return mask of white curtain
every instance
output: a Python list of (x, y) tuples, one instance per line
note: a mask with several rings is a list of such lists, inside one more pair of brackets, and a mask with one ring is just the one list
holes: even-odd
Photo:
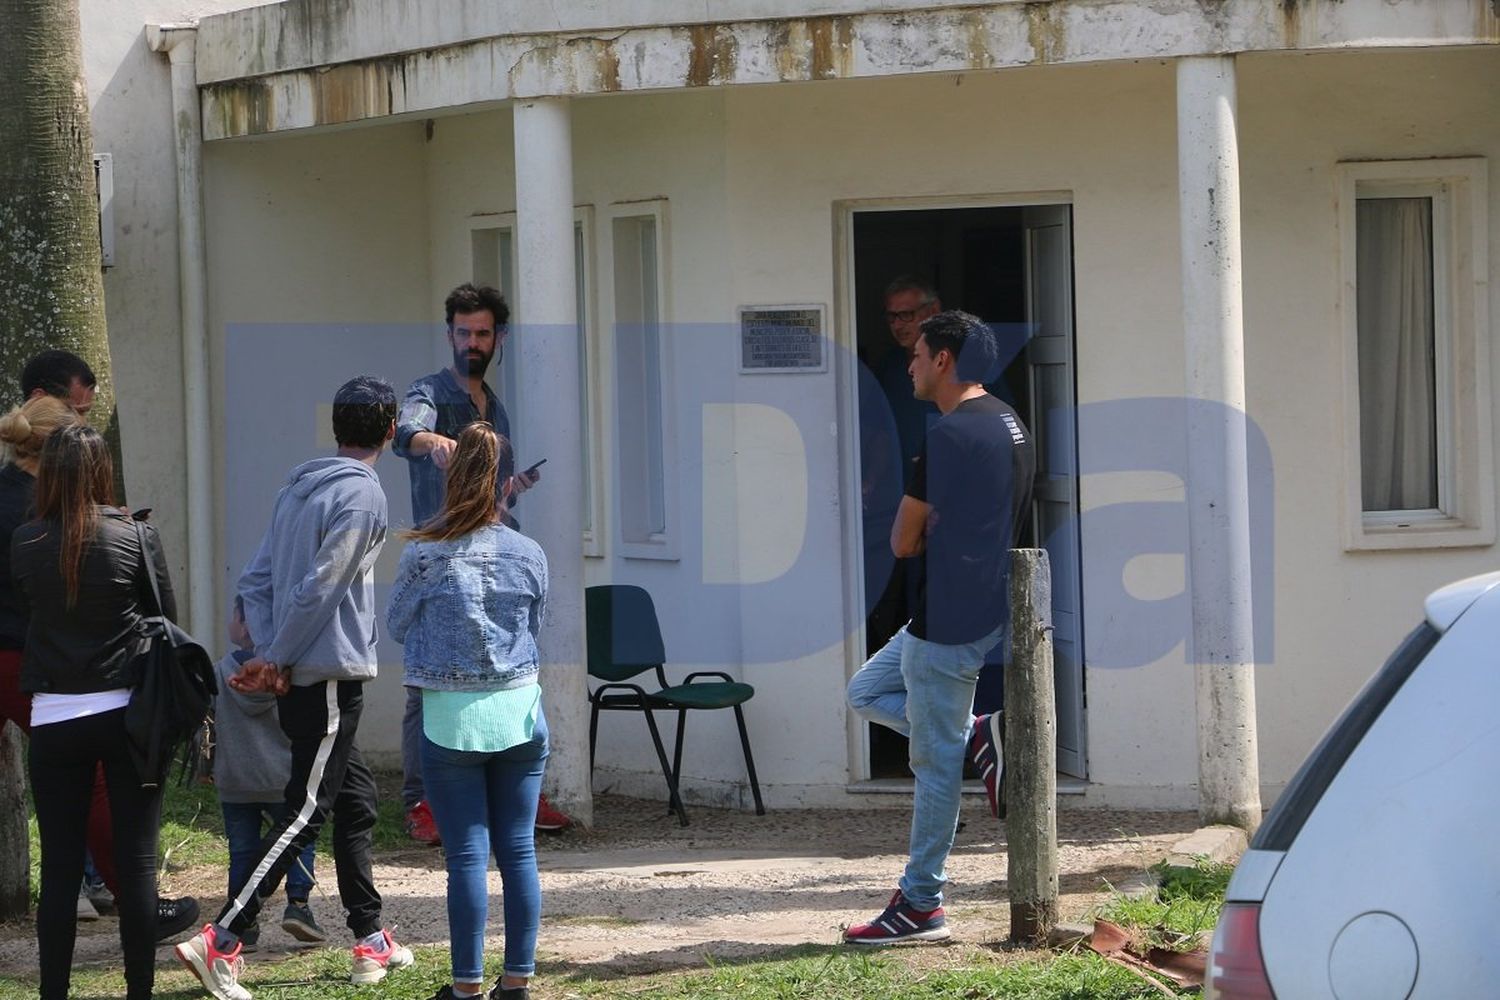
[(1369, 198), (1357, 202), (1357, 313), (1363, 509), (1367, 511), (1420, 510), (1438, 507), (1432, 257), (1432, 203), (1430, 198)]

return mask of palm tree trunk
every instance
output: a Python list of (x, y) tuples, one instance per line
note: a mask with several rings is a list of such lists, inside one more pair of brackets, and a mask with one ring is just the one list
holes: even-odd
[[(99, 378), (91, 421), (105, 430), (116, 456), (117, 500), (124, 502), (118, 434), (105, 315), (88, 93), (83, 80), (79, 13), (76, 0), (0, 0), (0, 400), (6, 407), (19, 401), (19, 375), (26, 361), (45, 348), (64, 348), (84, 357)], [(0, 826), (0, 919), (25, 912), (29, 900), (26, 813), (7, 804), (22, 800), (18, 753), (0, 753)]]

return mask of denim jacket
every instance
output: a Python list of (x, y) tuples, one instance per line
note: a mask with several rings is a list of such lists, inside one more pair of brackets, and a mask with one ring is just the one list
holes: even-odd
[(452, 541), (412, 541), (403, 551), (390, 599), (387, 622), (392, 635), (404, 645), (404, 684), (433, 690), (481, 692), (514, 688), (537, 682), (538, 669), (537, 641), (546, 599), (548, 572), (545, 555), (534, 541), (512, 529), (496, 523)]
[(445, 475), (427, 455), (415, 456), (409, 451), (411, 439), (419, 432), (433, 432), (456, 440), (463, 427), (478, 420), (488, 421), (497, 432), (508, 439), (511, 435), (507, 412), (503, 405), (487, 383), (481, 383), (487, 404), (483, 414), (476, 409), (466, 386), (460, 384), (450, 369), (445, 369), (416, 380), (410, 386), (398, 414), (396, 436), (393, 442), (393, 453), (409, 462), (413, 524), (421, 525), (440, 511), (444, 495)]

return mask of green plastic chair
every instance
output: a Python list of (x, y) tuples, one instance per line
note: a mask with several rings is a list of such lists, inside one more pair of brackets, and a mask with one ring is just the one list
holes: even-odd
[[(651, 596), (641, 587), (628, 585), (606, 585), (586, 588), (587, 673), (603, 682), (591, 691), (590, 764), (593, 770), (600, 711), (634, 711), (643, 714), (669, 789), (669, 806), (684, 827), (689, 823), (678, 789), (687, 712), (733, 708), (758, 816), (765, 813), (741, 705), (754, 696), (754, 688), (716, 670), (690, 673), (682, 684), (668, 685), (664, 671), (665, 648)], [(678, 721), (673, 759), (669, 765), (653, 712), (658, 709), (677, 711)], [(649, 692), (631, 680), (646, 671), (655, 671), (658, 689)]]

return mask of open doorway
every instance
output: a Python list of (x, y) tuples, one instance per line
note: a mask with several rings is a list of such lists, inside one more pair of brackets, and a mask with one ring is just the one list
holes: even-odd
[[(1055, 667), (1058, 711), (1058, 762), (1062, 772), (1084, 778), (1082, 641), (1077, 514), (1076, 437), (1074, 430), (1071, 209), (1068, 205), (857, 210), (851, 216), (854, 340), (858, 359), (864, 580), (865, 650), (876, 650), (909, 618), (919, 567), (890, 556), (888, 538), (905, 470), (928, 422), (938, 419), (935, 407), (913, 399), (905, 371), (907, 355), (887, 317), (885, 291), (894, 279), (914, 279), (931, 287), (944, 309), (961, 308), (1001, 327), (1002, 351), (1015, 358), (988, 390), (1015, 406), (1036, 437), (1038, 465), (1032, 512), (1019, 544), (1047, 547), (1052, 560)], [(909, 777), (906, 739), (882, 726), (868, 725), (868, 774), (873, 779)], [(976, 690), (975, 713), (997, 710), (1003, 703), (1003, 647), (989, 653)]]

